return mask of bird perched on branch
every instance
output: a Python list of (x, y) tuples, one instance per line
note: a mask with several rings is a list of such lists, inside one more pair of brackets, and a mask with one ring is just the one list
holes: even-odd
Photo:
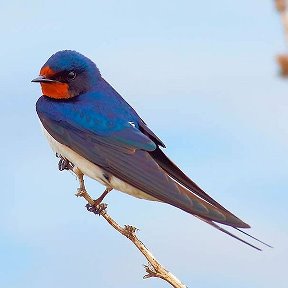
[(84, 174), (102, 183), (106, 188), (104, 192), (95, 202), (95, 211), (107, 193), (113, 189), (124, 192), (139, 198), (164, 202), (186, 211), (225, 233), (255, 248), (257, 248), (221, 227), (217, 223), (227, 225), (237, 229), (251, 227), (234, 215), (202, 190), (167, 157), (162, 150), (166, 146), (150, 129), (134, 110), (102, 77), (97, 67), (91, 60), (77, 52), (68, 50), (64, 50), (56, 53), (50, 57), (40, 70), (40, 76), (31, 82), (40, 82), (43, 94), (37, 102), (36, 109), (45, 133), (52, 148), (61, 157), (59, 169), (61, 170), (69, 168), (76, 172), (80, 179), (80, 192), (85, 189), (82, 175)]

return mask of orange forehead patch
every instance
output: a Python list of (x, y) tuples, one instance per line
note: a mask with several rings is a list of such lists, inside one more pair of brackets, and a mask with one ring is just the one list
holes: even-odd
[(64, 83), (56, 82), (51, 82), (49, 83), (40, 83), (41, 85), (43, 95), (56, 99), (66, 99), (70, 98), (69, 89), (68, 84)]
[(55, 73), (49, 66), (45, 66), (41, 68), (40, 73), (41, 76), (44, 76), (48, 78), (54, 75)]

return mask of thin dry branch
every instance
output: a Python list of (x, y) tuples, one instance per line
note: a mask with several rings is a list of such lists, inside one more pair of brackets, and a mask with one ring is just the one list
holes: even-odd
[(287, 0), (275, 0), (275, 5), (278, 12), (279, 12), (282, 23), (285, 36), (286, 40), (286, 44), (288, 45), (288, 23), (287, 6)]
[[(276, 8), (280, 15), (281, 21), (283, 26), (284, 34), (286, 42), (286, 45), (288, 45), (288, 21), (287, 4), (287, 0), (275, 0), (275, 4)], [(277, 55), (277, 61), (280, 67), (280, 72), (283, 77), (288, 77), (288, 56), (286, 52), (285, 54), (283, 54)]]
[[(137, 228), (127, 225), (122, 227), (107, 213), (106, 208), (107, 204), (101, 204), (97, 207), (99, 207), (98, 214), (104, 218), (110, 225), (120, 233), (129, 239), (138, 249), (144, 256), (148, 260), (148, 265), (144, 265), (147, 274), (143, 277), (144, 279), (153, 277), (160, 278), (164, 280), (176, 288), (188, 288), (170, 272), (163, 267), (156, 259), (152, 254), (138, 238), (136, 235)], [(86, 190), (81, 190), (75, 195), (85, 198), (88, 203), (86, 206), (89, 212), (94, 210), (94, 201), (87, 192)]]

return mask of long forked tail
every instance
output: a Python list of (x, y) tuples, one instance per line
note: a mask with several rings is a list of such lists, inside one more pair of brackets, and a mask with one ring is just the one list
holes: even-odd
[(257, 238), (242, 230), (236, 227), (233, 227), (233, 228), (249, 237), (257, 241), (266, 246), (270, 248), (272, 248), (274, 247), (270, 245)]
[[(251, 247), (259, 251), (263, 251), (260, 248), (250, 243), (234, 234), (229, 231), (225, 229), (219, 225), (210, 220), (208, 220), (199, 216), (196, 215), (194, 216), (201, 220), (215, 228), (220, 231), (234, 238)], [(251, 238), (255, 240), (268, 247), (273, 248), (272, 246), (262, 241), (242, 230), (236, 227), (231, 227)]]

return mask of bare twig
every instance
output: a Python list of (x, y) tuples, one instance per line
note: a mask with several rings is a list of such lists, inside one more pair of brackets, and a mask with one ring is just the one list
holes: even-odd
[(287, 1), (285, 0), (275, 0), (275, 5), (278, 12), (279, 12), (282, 23), (284, 30), (285, 37), (286, 39), (286, 43), (288, 46), (288, 23), (287, 6)]
[[(148, 260), (148, 265), (144, 265), (147, 274), (143, 278), (145, 279), (153, 277), (161, 278), (176, 288), (184, 288), (188, 286), (186, 286), (170, 272), (163, 267), (155, 258), (152, 254), (138, 238), (135, 233), (138, 229), (134, 227), (127, 225), (122, 227), (107, 213), (105, 204), (99, 204), (98, 207), (98, 214), (102, 216), (110, 225), (120, 233), (129, 239), (138, 249), (144, 256)], [(88, 208), (94, 207), (94, 201), (85, 189), (75, 195), (85, 198), (88, 203), (86, 206), (89, 211), (94, 211)]]
[[(275, 4), (276, 8), (280, 15), (281, 21), (283, 26), (285, 41), (286, 39), (286, 46), (288, 46), (288, 21), (287, 4), (287, 0), (275, 0)], [(280, 67), (280, 71), (282, 76), (287, 77), (288, 75), (288, 56), (286, 52), (285, 54), (283, 54), (277, 55), (277, 61)]]

